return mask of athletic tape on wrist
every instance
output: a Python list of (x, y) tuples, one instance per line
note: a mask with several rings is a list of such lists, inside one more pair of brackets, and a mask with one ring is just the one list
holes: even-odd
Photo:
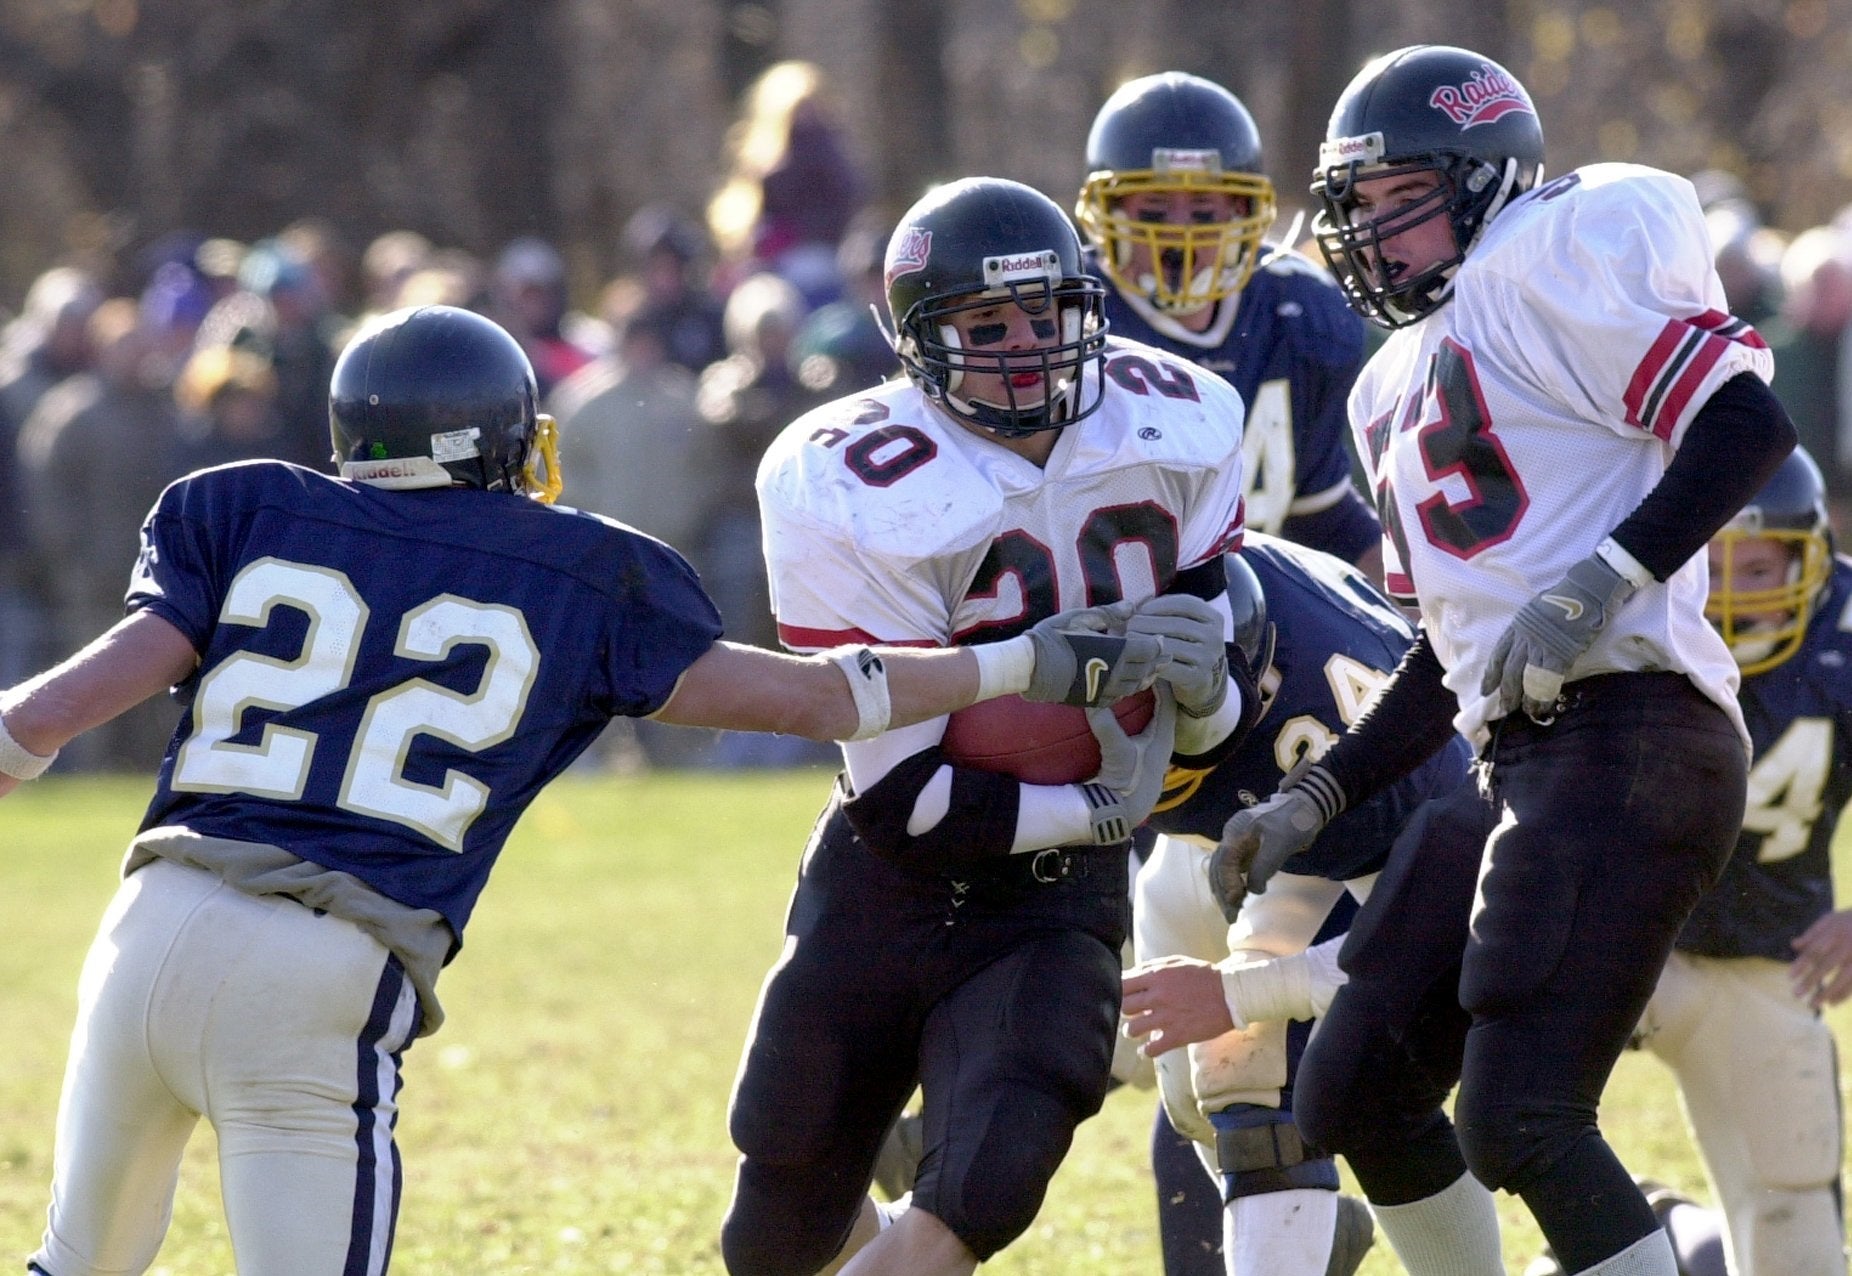
[(836, 664), (848, 681), (858, 716), (858, 724), (854, 733), (842, 738), (852, 741), (870, 739), (888, 730), (892, 709), (884, 662), (867, 646), (844, 646), (821, 653)]
[(1652, 582), (1653, 578), (1649, 570), (1637, 560), (1634, 556), (1611, 537), (1606, 537), (1597, 545), (1594, 555), (1636, 590)]
[(21, 781), (35, 779), (46, 770), (59, 755), (55, 749), (48, 757), (32, 753), (17, 742), (5, 726), (4, 716), (0, 716), (0, 773)]
[(1008, 694), (1020, 694), (1029, 688), (1035, 669), (1035, 649), (1033, 639), (1025, 634), (1006, 641), (980, 644), (970, 648), (977, 657), (980, 681), (978, 697), (980, 701)]

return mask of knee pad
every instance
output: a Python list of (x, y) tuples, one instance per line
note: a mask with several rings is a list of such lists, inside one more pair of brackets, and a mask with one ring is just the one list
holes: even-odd
[(1289, 1113), (1256, 1105), (1238, 1104), (1210, 1114), (1216, 1131), (1216, 1159), (1222, 1173), (1225, 1202), (1248, 1196), (1294, 1189), (1338, 1190), (1339, 1176), (1332, 1156), (1302, 1138)]
[(724, 1264), (730, 1276), (811, 1276), (834, 1258), (849, 1238), (866, 1188), (824, 1167), (807, 1165), (775, 1165), (747, 1157), (740, 1162), (732, 1200), (722, 1226), (721, 1245)]

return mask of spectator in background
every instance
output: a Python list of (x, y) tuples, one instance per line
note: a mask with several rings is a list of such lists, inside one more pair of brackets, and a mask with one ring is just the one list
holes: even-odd
[(874, 386), (900, 370), (900, 365), (872, 308), (886, 302), (882, 266), (888, 231), (860, 218), (838, 247), (837, 264), (843, 283), (843, 297), (818, 308), (803, 320), (793, 344), (792, 360), (797, 379), (807, 392), (834, 398)]
[(403, 280), (396, 295), (395, 308), (425, 305), (448, 305), (483, 313), (489, 309), (488, 272), (479, 258), (461, 248), (434, 249), (419, 268)]
[[(278, 238), (253, 244), (240, 269), (241, 301), (251, 320), (229, 343), (268, 361), (274, 374), (271, 392), (273, 423), (265, 455), (325, 471), (328, 464), (326, 392), (333, 369), (341, 320), (332, 310), (318, 276), (300, 256)], [(200, 343), (207, 341), (211, 323), (201, 326)], [(255, 434), (245, 441), (256, 444)]]
[(626, 308), (610, 317), (616, 340), (615, 349), (560, 384), (549, 403), (560, 432), (561, 469), (566, 485), (562, 499), (573, 506), (612, 517), (673, 545), (697, 543), (702, 513), (707, 504), (707, 479), (695, 453), (702, 421), (695, 405), (695, 381), (688, 371), (668, 360), (667, 317), (634, 292), (619, 302)]
[[(216, 344), (197, 350), (182, 370), (173, 390), (180, 415), (172, 473), (176, 475), (235, 461), (284, 458), (285, 428), (279, 412), (278, 376), (270, 360), (255, 352)], [(325, 455), (313, 467), (326, 471), (330, 463)]]
[[(759, 273), (740, 282), (728, 299), (723, 320), (730, 354), (707, 369), (698, 385), (697, 405), (704, 424), (699, 461), (708, 481), (705, 530), (696, 564), (733, 640), (774, 647), (779, 641), (772, 613), (762, 548), (755, 479), (761, 456), (786, 425), (830, 397), (805, 390), (793, 373), (793, 338), (807, 311), (797, 287), (774, 273)], [(714, 759), (722, 766), (776, 766), (830, 761), (830, 751), (798, 738), (731, 734), (720, 740)]]
[[(305, 217), (293, 222), (276, 236), (278, 243), (312, 273), (327, 311), (338, 321), (333, 325), (344, 330), (348, 325), (343, 317), (354, 312), (359, 300), (356, 294), (356, 259), (349, 241), (333, 223), (318, 217)], [(338, 348), (344, 343), (337, 340), (332, 343)]]
[(545, 397), (556, 385), (591, 362), (593, 354), (569, 338), (563, 330), (568, 304), (568, 287), (564, 260), (552, 245), (537, 237), (525, 235), (510, 242), (501, 252), (489, 281), (491, 313), (522, 345), (534, 367), (541, 395)]
[(667, 205), (649, 205), (635, 212), (626, 224), (623, 239), (637, 281), (641, 284), (651, 309), (664, 318), (669, 360), (695, 374), (726, 355), (722, 302), (709, 290), (699, 272), (706, 253), (706, 242), (698, 224)]
[[(95, 351), (95, 369), (70, 377), (46, 393), (22, 428), (19, 455), (25, 513), (48, 589), (54, 650), (73, 651), (121, 618), (123, 606), (122, 564), (134, 559), (143, 516), (175, 473), (168, 464), (178, 441), (172, 388), (179, 333), (190, 343), (192, 331), (185, 318), (192, 303), (174, 304), (187, 293), (168, 291), (151, 302), (120, 298), (102, 302), (90, 319), (90, 339)], [(172, 704), (157, 698), (74, 741), (60, 764), (72, 769), (142, 769), (157, 764), (179, 713)]]
[(388, 312), (401, 306), (401, 291), (409, 279), (430, 266), (436, 250), (430, 241), (422, 235), (410, 230), (396, 230), (381, 234), (369, 243), (361, 258), (362, 318)]
[(1714, 262), (1733, 313), (1758, 328), (1775, 317), (1781, 306), (1780, 261), (1785, 245), (1780, 233), (1763, 225), (1753, 206), (1741, 199), (1712, 204), (1704, 213), (1713, 248)]
[(843, 135), (839, 113), (815, 64), (788, 60), (766, 69), (747, 91), (742, 111), (729, 133), (730, 173), (709, 204), (708, 223), (736, 279), (761, 270), (774, 272), (801, 290), (808, 309), (836, 299), (842, 287), (834, 253), (867, 198), (868, 184)]
[(1852, 232), (1822, 224), (1799, 233), (1781, 257), (1780, 273), (1784, 296), (1779, 321), (1770, 325), (1767, 338), (1776, 358), (1773, 388), (1793, 419), (1802, 446), (1815, 457), (1823, 473), (1836, 522), (1845, 525), (1852, 499)]
[(21, 509), (23, 495), (16, 473), (19, 430), (43, 396), (57, 383), (90, 367), (92, 351), (87, 326), (103, 295), (91, 275), (74, 267), (56, 267), (39, 276), (28, 291), (21, 314), (0, 333), (0, 684), (12, 684), (40, 666), (47, 622), (43, 582), (37, 578), (27, 546), (28, 530)]
[[(709, 503), (709, 476), (697, 451), (703, 426), (695, 404), (695, 376), (668, 357), (675, 314), (651, 301), (640, 282), (625, 278), (608, 289), (604, 315), (614, 334), (614, 348), (560, 384), (547, 403), (558, 424), (564, 503), (610, 517), (673, 545), (698, 545)], [(712, 732), (676, 729), (648, 720), (614, 719), (592, 751), (592, 764), (628, 770), (642, 764), (675, 767), (705, 765), (716, 740)]]

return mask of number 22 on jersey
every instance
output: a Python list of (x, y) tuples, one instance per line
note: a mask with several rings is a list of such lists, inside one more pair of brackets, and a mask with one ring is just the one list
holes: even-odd
[[(539, 654), (523, 616), (513, 608), (441, 594), (407, 611), (400, 620), (394, 654), (413, 661), (442, 662), (460, 644), (478, 644), (488, 651), (480, 684), (468, 695), (414, 676), (368, 699), (346, 763), (337, 803), (344, 809), (405, 825), (452, 851), (461, 851), (468, 828), (487, 805), (488, 787), (453, 769), (435, 787), (406, 779), (406, 763), (419, 736), (434, 737), (475, 753), (512, 737), (524, 711), (539, 667)], [(277, 607), (296, 609), (309, 618), (301, 649), (289, 660), (238, 650), (202, 675), (194, 702), (194, 731), (178, 750), (171, 785), (182, 792), (249, 793), (281, 801), (301, 800), (319, 740), (316, 733), (267, 723), (254, 744), (235, 743), (246, 709), (295, 709), (348, 687), (371, 613), (346, 574), (329, 568), (263, 557), (246, 566), (231, 583), (219, 617), (220, 624), (267, 627)]]

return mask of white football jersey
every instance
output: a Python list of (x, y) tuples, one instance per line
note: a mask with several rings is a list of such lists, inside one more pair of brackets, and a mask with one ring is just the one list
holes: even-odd
[[(1719, 386), (1745, 370), (1770, 380), (1773, 357), (1752, 327), (1729, 314), (1696, 195), (1684, 178), (1635, 165), (1599, 164), (1577, 170), (1518, 199), (1494, 221), (1457, 273), (1452, 301), (1420, 323), (1394, 333), (1361, 373), (1349, 400), (1352, 431), (1383, 515), (1385, 569), (1391, 592), (1414, 599), (1461, 708), (1456, 727), (1482, 744), (1491, 703), (1479, 690), (1485, 664), (1516, 611), (1594, 549), (1658, 483), (1693, 416)], [(1685, 673), (1741, 727), (1735, 661), (1701, 613), (1707, 589), (1706, 557), (1700, 552), (1664, 584), (1650, 583), (1625, 604), (1570, 671), (1570, 679), (1606, 671), (1668, 670)]]
[(997, 629), (1013, 633), (1059, 610), (1160, 593), (1178, 573), (1239, 545), (1243, 404), (1227, 382), (1191, 363), (1140, 344), (1109, 341), (1104, 404), (1062, 433), (1043, 468), (952, 420), (903, 379), (809, 412), (782, 431), (762, 459), (757, 481), (773, 607), (783, 644), (802, 653), (855, 641), (941, 646), (969, 642)]

